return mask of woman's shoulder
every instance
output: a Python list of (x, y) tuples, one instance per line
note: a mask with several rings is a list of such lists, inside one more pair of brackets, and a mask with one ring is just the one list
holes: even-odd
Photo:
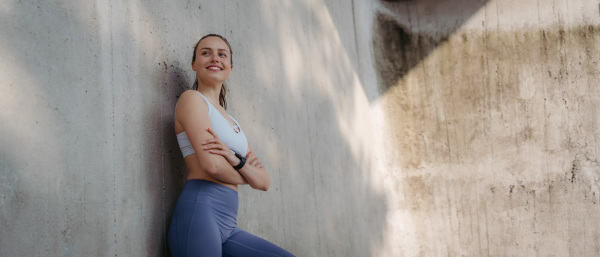
[(189, 89), (185, 91), (180, 95), (178, 102), (185, 101), (187, 100), (201, 98), (200, 94), (195, 90), (191, 89)]
[(208, 105), (203, 100), (199, 93), (195, 92), (195, 90), (187, 90), (181, 94), (178, 100), (176, 105), (174, 118), (175, 122), (175, 130), (179, 133), (184, 130), (183, 127), (189, 126), (194, 127), (193, 123), (194, 124), (205, 124), (210, 121)]
[(195, 110), (199, 111), (206, 110), (208, 109), (208, 105), (205, 102), (201, 95), (195, 90), (189, 89), (191, 90), (187, 90), (181, 94), (177, 102), (177, 111), (191, 110)]
[[(184, 91), (179, 97), (178, 102), (177, 100), (177, 105), (184, 104), (200, 104), (205, 103), (205, 101), (202, 96), (198, 91), (191, 89)], [(207, 104), (202, 104), (205, 105)]]

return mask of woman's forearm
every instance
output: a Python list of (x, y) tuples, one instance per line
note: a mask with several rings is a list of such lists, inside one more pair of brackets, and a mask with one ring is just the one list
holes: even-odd
[(248, 184), (248, 183), (242, 175), (234, 169), (230, 169), (233, 171), (231, 172), (227, 171), (223, 172), (219, 172), (215, 174), (211, 174), (212, 176), (220, 181), (224, 182), (224, 183), (241, 185), (242, 184)]
[(232, 184), (246, 184), (248, 183), (244, 177), (229, 164), (226, 159), (221, 156), (215, 155), (210, 155), (213, 157), (208, 160), (204, 159), (202, 167), (206, 170), (208, 174), (217, 179), (225, 183)]
[(249, 185), (253, 188), (258, 190), (267, 191), (270, 185), (270, 179), (266, 170), (264, 167), (259, 167), (247, 164), (238, 171), (245, 179)]

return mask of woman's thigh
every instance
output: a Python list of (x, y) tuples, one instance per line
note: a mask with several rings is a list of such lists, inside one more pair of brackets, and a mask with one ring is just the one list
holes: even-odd
[(231, 236), (222, 246), (222, 256), (261, 256), (268, 256), (270, 257), (275, 256), (292, 257), (295, 256), (280, 247), (266, 240), (251, 234), (243, 230), (239, 229), (236, 233)]
[(169, 245), (171, 253), (174, 257), (221, 256), (221, 234), (217, 224), (212, 217), (214, 211), (209, 207), (203, 204), (182, 204), (176, 208), (171, 226), (169, 232)]

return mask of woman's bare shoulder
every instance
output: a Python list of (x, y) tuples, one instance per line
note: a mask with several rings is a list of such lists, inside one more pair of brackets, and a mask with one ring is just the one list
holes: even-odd
[(208, 113), (208, 106), (199, 94), (193, 90), (188, 90), (183, 92), (179, 98), (177, 103), (176, 110), (176, 119), (180, 119), (187, 116), (191, 115), (195, 116), (200, 113)]
[(195, 127), (202, 124), (210, 124), (210, 119), (208, 115), (208, 106), (199, 94), (193, 90), (187, 90), (181, 94), (178, 100), (175, 113), (175, 117), (176, 131), (183, 130), (183, 127)]
[(205, 109), (208, 107), (207, 106), (199, 93), (194, 90), (187, 90), (181, 94), (177, 102), (177, 109), (187, 109), (191, 107), (194, 109), (199, 108), (197, 107), (202, 106), (205, 107), (200, 109)]
[(178, 100), (178, 104), (190, 101), (194, 101), (194, 99), (198, 99), (202, 97), (195, 91), (196, 90), (190, 89), (185, 91), (180, 95), (180, 96)]

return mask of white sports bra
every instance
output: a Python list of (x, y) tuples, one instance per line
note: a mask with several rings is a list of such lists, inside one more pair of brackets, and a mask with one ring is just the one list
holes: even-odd
[[(246, 137), (238, 122), (230, 114), (229, 117), (235, 122), (236, 126), (231, 126), (230, 122), (199, 92), (195, 90), (204, 100), (208, 106), (208, 113), (212, 124), (213, 130), (219, 137), (231, 150), (244, 156), (247, 154), (248, 146), (248, 142)], [(195, 153), (195, 151), (187, 135), (186, 130), (176, 135), (178, 142), (184, 158)]]

